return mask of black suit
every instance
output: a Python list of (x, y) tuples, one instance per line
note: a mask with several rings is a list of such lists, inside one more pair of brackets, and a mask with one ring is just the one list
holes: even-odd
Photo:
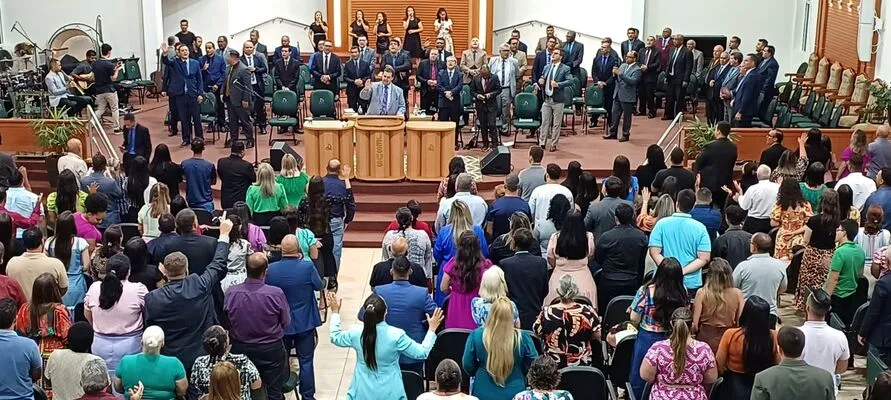
[(578, 75), (580, 71), (580, 68), (584, 54), (584, 45), (575, 40), (572, 42), (566, 42), (562, 45), (565, 55), (563, 61), (563, 63), (569, 66), (573, 75)]
[(658, 76), (661, 70), (661, 53), (656, 47), (648, 48), (644, 47), (638, 54), (638, 60), (641, 66), (647, 66), (647, 71), (641, 70), (642, 78), (638, 93), (640, 114), (646, 114), (649, 116), (655, 116), (656, 110), (655, 98), (654, 94), (657, 84)]
[(731, 187), (732, 183), (733, 171), (737, 157), (737, 145), (725, 138), (715, 139), (715, 140), (703, 147), (693, 166), (693, 170), (700, 175), (700, 185), (711, 190), (713, 197), (713, 204), (719, 207), (723, 207), (726, 194), (721, 188), (725, 186)]
[(124, 152), (123, 157), (124, 171), (129, 171), (129, 167), (133, 159), (138, 156), (142, 156), (148, 162), (150, 159), (152, 148), (151, 140), (148, 128), (137, 123), (134, 128), (133, 134), (134, 138), (133, 151), (131, 154), (130, 147), (131, 146), (130, 139), (131, 134), (129, 129), (123, 132), (124, 140), (123, 144)]
[(627, 40), (622, 42), (620, 47), (621, 49), (621, 57), (624, 57), (630, 51), (635, 51), (639, 60), (641, 56), (640, 53), (645, 47), (645, 43), (638, 39), (633, 40), (635, 41)]
[[(877, 348), (886, 354), (891, 350), (891, 274), (887, 274), (876, 281), (872, 298), (865, 314), (859, 334), (863, 337), (868, 344)], [(891, 362), (891, 357), (885, 357), (883, 361), (887, 363)]]
[[(723, 100), (720, 96), (721, 85), (722, 81), (722, 75), (726, 75), (730, 67), (729, 65), (721, 65), (713, 61), (710, 65), (705, 78), (706, 109), (707, 123), (714, 124), (723, 119)], [(713, 85), (709, 84), (714, 81)]]
[[(339, 86), (338, 79), (342, 73), (340, 57), (333, 53), (328, 53), (328, 64), (326, 68), (325, 64), (326, 53), (317, 53), (313, 60), (313, 65), (309, 67), (314, 80), (313, 85), (316, 90), (322, 89), (331, 91), (336, 97), (339, 93)], [(322, 75), (328, 75), (330, 79), (327, 84), (321, 81)]]
[(295, 92), (298, 90), (297, 86), (299, 79), (299, 67), (300, 63), (298, 59), (291, 57), (286, 66), (284, 59), (280, 58), (274, 62), (275, 73), (275, 84), (277, 89), (287, 88)]
[(220, 190), (221, 204), (223, 209), (232, 208), (237, 201), (245, 201), (247, 191), (251, 184), (256, 181), (256, 174), (252, 164), (235, 155), (230, 156), (218, 159), (217, 169), (221, 184)]
[(409, 103), (408, 99), (409, 93), (409, 77), (411, 73), (411, 69), (412, 65), (410, 56), (406, 52), (400, 51), (395, 55), (387, 52), (381, 56), (381, 70), (383, 70), (384, 66), (389, 65), (395, 70), (395, 74), (393, 77), (393, 84), (402, 89), (404, 99), (406, 106), (406, 117), (409, 112)]
[[(490, 137), (493, 146), (499, 145), (499, 140), (498, 133), (495, 128), (495, 118), (498, 112), (498, 106), (497, 101), (498, 95), (501, 91), (501, 85), (497, 76), (491, 74), (483, 86), (483, 76), (479, 75), (473, 78), (470, 84), (471, 95), (474, 100), (475, 108), (480, 127), (484, 146), (489, 146)], [(484, 95), (486, 99), (479, 99), (478, 95)]]
[(777, 168), (781, 155), (787, 150), (782, 144), (775, 143), (766, 149), (761, 153), (759, 164), (767, 165), (773, 170)]
[(685, 103), (684, 99), (686, 88), (689, 83), (691, 74), (693, 70), (693, 55), (691, 51), (684, 46), (678, 48), (674, 48), (669, 51), (667, 64), (663, 68), (666, 73), (666, 77), (668, 85), (668, 91), (663, 119), (673, 119), (678, 112), (683, 112)]
[(437, 109), (438, 92), (435, 85), (431, 86), (429, 82), (438, 80), (439, 71), (446, 69), (445, 62), (435, 61), (435, 74), (431, 62), (428, 58), (419, 62), (416, 78), (420, 85), (420, 107), (428, 115), (434, 115)]
[(344, 80), (347, 85), (346, 90), (348, 106), (358, 113), (361, 105), (363, 115), (367, 110), (368, 102), (360, 99), (359, 94), (362, 88), (356, 85), (354, 81), (357, 79), (361, 80), (363, 83), (371, 78), (371, 71), (367, 62), (358, 59), (347, 61), (343, 68), (343, 72)]
[(508, 297), (516, 304), (519, 313), (521, 329), (531, 330), (534, 322), (541, 311), (543, 301), (548, 291), (548, 265), (546, 259), (540, 256), (533, 255), (528, 252), (523, 251), (502, 260), (499, 265), (503, 269), (505, 281), (509, 290)]
[[(209, 236), (200, 235), (195, 232), (180, 235), (177, 240), (171, 242), (164, 252), (165, 256), (175, 252), (180, 252), (185, 255), (188, 260), (189, 272), (192, 275), (202, 275), (214, 259), (217, 248), (217, 239)], [(213, 289), (214, 307), (218, 321), (223, 321), (223, 294), (219, 282), (221, 281), (216, 281)]]
[[(607, 112), (607, 118), (605, 123), (609, 124), (609, 121), (612, 121), (612, 110), (616, 76), (612, 72), (614, 67), (618, 67), (622, 61), (612, 54), (608, 54), (604, 60), (604, 53), (598, 52), (592, 63), (591, 72), (592, 79), (594, 84), (602, 82), (606, 85), (602, 87), (604, 106)], [(598, 120), (592, 119), (591, 127), (596, 126)]]

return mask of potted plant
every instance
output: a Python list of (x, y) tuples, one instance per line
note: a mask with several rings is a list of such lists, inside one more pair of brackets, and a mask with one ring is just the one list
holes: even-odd
[[(696, 117), (685, 129), (685, 136), (684, 140), (685, 152), (687, 159), (695, 159), (703, 148), (709, 143), (711, 143), (715, 138), (716, 125), (710, 125)], [(732, 132), (728, 139), (733, 142), (738, 141), (738, 136)]]
[(86, 126), (84, 121), (67, 115), (68, 110), (67, 107), (58, 107), (49, 109), (48, 118), (42, 119), (36, 119), (29, 124), (37, 138), (39, 144), (48, 154), (45, 159), (49, 183), (54, 188), (58, 175), (58, 168), (57, 164), (58, 160), (67, 150), (67, 142), (81, 134), (86, 132)]
[(870, 123), (881, 124), (891, 118), (891, 90), (886, 82), (878, 78), (874, 84), (869, 86), (869, 90), (874, 102), (866, 109), (867, 119)]

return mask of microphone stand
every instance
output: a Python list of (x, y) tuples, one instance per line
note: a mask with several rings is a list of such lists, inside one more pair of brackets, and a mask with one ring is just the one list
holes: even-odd
[[(34, 68), (36, 71), (39, 64), (39, 53), (43, 52), (43, 49), (35, 42), (34, 42), (24, 30), (20, 22), (16, 21), (15, 22), (10, 32), (16, 32), (20, 34), (34, 49), (33, 60), (34, 58)], [(47, 60), (47, 64), (50, 62)]]
[[(256, 126), (254, 123), (252, 114), (249, 111), (248, 114), (249, 118), (253, 132), (254, 150), (255, 159), (253, 165), (256, 169), (259, 165), (258, 158), (258, 150), (259, 140)], [(263, 97), (261, 95), (254, 91), (252, 87), (247, 87), (237, 80), (233, 80), (234, 85), (240, 88), (245, 92), (250, 94), (252, 99), (255, 101), (263, 101)], [(239, 131), (241, 129), (239, 126)]]

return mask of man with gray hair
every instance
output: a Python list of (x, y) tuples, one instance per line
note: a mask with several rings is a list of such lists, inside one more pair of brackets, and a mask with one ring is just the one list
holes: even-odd
[(472, 216), (473, 224), (481, 227), (485, 221), (488, 208), (487, 204), (483, 198), (477, 195), (471, 193), (473, 179), (469, 173), (460, 173), (456, 179), (456, 194), (450, 198), (443, 198), (440, 203), (435, 224), (435, 229), (437, 232), (448, 223), (449, 215), (453, 202), (460, 201), (467, 205), (470, 210)]
[(510, 231), (510, 225), (509, 220), (514, 213), (520, 212), (526, 215), (531, 221), (532, 217), (531, 210), (526, 200), (519, 196), (520, 184), (519, 177), (514, 173), (507, 175), (504, 179), (505, 196), (495, 200), (489, 208), (486, 217), (485, 230), (493, 239)]
[(491, 74), (497, 77), (502, 88), (497, 97), (498, 103), (500, 106), (500, 126), (502, 133), (506, 131), (509, 122), (510, 108), (513, 96), (517, 93), (516, 87), (516, 83), (519, 72), (518, 64), (515, 58), (511, 57), (510, 47), (505, 44), (500, 46), (499, 51), (500, 57), (490, 59), (488, 66)]
[(108, 372), (105, 361), (99, 358), (86, 361), (81, 370), (81, 378), (80, 380), (84, 395), (81, 399), (100, 400), (116, 400), (117, 398), (106, 390), (110, 384)]
[(759, 232), (768, 233), (772, 228), (770, 221), (770, 215), (777, 200), (779, 188), (779, 184), (770, 180), (771, 168), (765, 165), (760, 165), (755, 172), (759, 183), (752, 186), (741, 196), (742, 189), (738, 181), (734, 181), (736, 192), (733, 198), (738, 201), (741, 208), (748, 212), (743, 228), (747, 232), (754, 234)]

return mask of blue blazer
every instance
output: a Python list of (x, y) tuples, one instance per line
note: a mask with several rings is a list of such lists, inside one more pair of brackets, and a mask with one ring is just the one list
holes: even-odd
[(757, 111), (757, 107), (758, 97), (761, 91), (763, 83), (763, 77), (758, 73), (757, 69), (753, 69), (744, 77), (740, 78), (741, 82), (734, 90), (733, 116), (738, 113), (745, 117), (754, 116)]
[[(553, 101), (560, 103), (565, 103), (567, 101), (564, 88), (571, 86), (572, 75), (569, 66), (563, 63), (560, 63), (555, 75), (554, 79), (558, 84), (558, 88), (553, 89), (552, 97)], [(544, 85), (547, 85), (547, 78), (553, 65), (552, 64), (545, 67), (540, 78), (545, 80)], [(543, 100), (546, 96), (546, 87), (540, 85), (540, 89), (539, 94)]]
[(343, 64), (343, 77), (348, 86), (349, 87), (358, 90), (353, 81), (356, 79), (360, 79), (364, 82), (366, 80), (371, 78), (371, 70), (368, 63), (366, 61), (359, 59), (359, 67), (357, 71), (355, 60), (350, 60)]
[[(438, 104), (438, 109), (448, 108), (452, 110), (460, 110), (462, 106), (460, 95), (463, 87), (463, 74), (456, 68), (452, 70), (452, 78), (450, 81), (448, 69), (440, 70), (437, 82), (437, 89), (440, 94)], [(446, 92), (451, 92), (453, 95), (453, 100), (448, 100), (445, 95)]]
[(532, 83), (537, 82), (542, 75), (544, 70), (549, 64), (547, 61), (547, 51), (540, 51), (536, 53), (535, 58), (533, 62), (532, 79)]
[[(224, 86), (227, 72), (227, 63), (225, 62), (223, 57), (216, 55), (212, 57), (205, 56), (199, 57), (199, 64), (202, 70), (202, 76), (203, 82), (206, 86), (208, 88), (216, 84), (221, 88)], [(205, 70), (205, 64), (207, 64), (207, 68)]]
[(200, 64), (197, 60), (189, 59), (185, 62), (181, 60), (164, 57), (160, 58), (168, 68), (168, 83), (167, 90), (169, 97), (178, 96), (186, 94), (192, 97), (196, 97), (204, 94), (204, 86)]
[[(254, 73), (256, 77), (257, 84), (262, 88), (264, 84), (263, 76), (268, 73), (268, 67), (265, 58), (261, 56), (255, 52), (252, 56), (255, 69)], [(241, 59), (242, 63), (247, 67), (248, 67), (246, 56), (242, 54)], [(260, 93), (264, 92), (260, 89)]]
[(777, 77), (779, 66), (775, 58), (771, 57), (771, 59), (763, 60), (757, 69), (758, 73), (762, 76), (763, 82), (763, 86), (762, 90), (769, 95), (773, 95), (775, 91), (775, 82)]
[(274, 262), (269, 265), (266, 278), (266, 284), (278, 287), (284, 292), (290, 309), (290, 323), (283, 333), (291, 335), (308, 331), (321, 326), (321, 321), (317, 302), (313, 291), (321, 291), (323, 283), (312, 261), (291, 257), (283, 257), (280, 261)]
[[(413, 285), (408, 281), (402, 280), (375, 287), (371, 290), (384, 299), (387, 305), (386, 323), (394, 327), (402, 329), (413, 340), (418, 343), (422, 342), (428, 329), (426, 322), (427, 315), (433, 314), (436, 306), (426, 288)], [(401, 355), (400, 363), (405, 364), (417, 363), (422, 361)], [(364, 321), (365, 310), (361, 306), (358, 313), (358, 320)]]

